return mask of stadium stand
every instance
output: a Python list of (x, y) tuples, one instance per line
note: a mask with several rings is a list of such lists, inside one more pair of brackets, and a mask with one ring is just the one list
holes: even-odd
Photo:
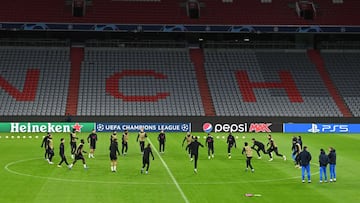
[(77, 115), (130, 116), (196, 116), (205, 115), (201, 100), (194, 67), (190, 60), (188, 49), (183, 49), (159, 48), (155, 49), (143, 48), (105, 48), (85, 47), (85, 58), (82, 65)]
[(316, 7), (316, 17), (312, 20), (305, 20), (297, 15), (295, 7), (296, 0), (272, 0), (271, 3), (263, 3), (259, 0), (251, 0), (224, 2), (221, 0), (199, 0), (201, 12), (200, 19), (190, 19), (187, 13), (185, 4), (186, 0), (136, 1), (113, 1), (93, 0), (86, 8), (85, 16), (81, 17), (73, 17), (71, 6), (63, 0), (54, 0), (50, 1), (44, 0), (31, 1), (21, 0), (16, 1), (5, 1), (1, 2), (0, 13), (0, 18), (2, 22), (60, 22), (83, 23), (110, 23), (133, 24), (201, 24), (244, 25), (317, 25), (321, 24), (326, 25), (360, 25), (360, 15), (358, 11), (360, 8), (360, 1), (356, 0), (347, 0), (342, 3), (333, 3), (329, 0), (319, 0), (313, 1)]
[[(309, 59), (305, 50), (275, 50), (207, 49), (205, 52), (205, 66), (212, 96), (217, 116), (223, 116), (227, 115), (236, 116), (278, 116), (325, 117), (327, 116), (338, 117), (342, 115), (322, 81), (314, 65)], [(248, 96), (254, 93), (255, 99)], [(244, 75), (249, 78), (247, 82), (243, 79), (247, 79)]]
[(342, 97), (354, 116), (359, 118), (360, 114), (360, 99), (359, 95), (360, 89), (360, 85), (359, 81), (360, 75), (359, 69), (360, 59), (360, 50), (346, 50), (348, 51), (340, 50), (322, 50), (321, 55), (324, 60), (325, 64), (333, 82), (342, 96)]
[(12, 47), (1, 46), (0, 49), (0, 96), (1, 100), (0, 115), (7, 116), (18, 115), (40, 115), (61, 116), (65, 115), (66, 101), (66, 97), (68, 94), (68, 90), (70, 70), (70, 63), (69, 58), (70, 50), (66, 47), (30, 47), (26, 46)]

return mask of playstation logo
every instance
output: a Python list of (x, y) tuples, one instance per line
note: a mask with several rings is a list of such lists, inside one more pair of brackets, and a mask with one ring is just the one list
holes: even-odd
[(311, 128), (307, 130), (309, 131), (307, 132), (316, 133), (320, 132), (320, 130), (317, 125), (318, 124), (311, 124)]

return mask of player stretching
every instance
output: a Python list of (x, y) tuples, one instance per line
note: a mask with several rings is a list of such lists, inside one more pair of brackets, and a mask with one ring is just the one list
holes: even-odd
[(164, 153), (165, 148), (166, 136), (163, 130), (162, 129), (159, 135), (158, 134), (159, 147), (159, 151), (160, 153)]
[(255, 150), (257, 152), (258, 158), (259, 159), (261, 159), (260, 151), (261, 151), (265, 154), (267, 154), (267, 152), (265, 150), (265, 145), (261, 142), (254, 139), (256, 138), (252, 138), (253, 144), (253, 146), (251, 148)]
[(281, 157), (285, 160), (284, 161), (286, 160), (286, 156), (285, 156), (281, 154), (279, 154), (277, 145), (276, 144), (272, 138), (270, 134), (268, 137), (269, 141), (268, 145), (270, 145), (269, 149), (267, 151), (268, 155), (269, 153), (270, 159), (269, 161), (272, 161), (273, 159), (272, 152), (275, 152), (276, 155)]
[[(190, 134), (192, 133), (188, 132), (187, 133), (182, 142), (182, 148), (184, 145), (185, 140), (187, 143), (187, 147), (194, 139), (194, 137)], [(191, 158), (191, 155), (190, 148), (186, 148), (188, 152), (189, 158)]]
[(246, 158), (246, 171), (248, 171), (249, 166), (251, 170), (251, 172), (254, 172), (254, 168), (253, 168), (251, 163), (252, 155), (252, 149), (249, 145), (248, 147), (248, 143), (246, 142), (245, 141), (244, 146), (242, 152), (243, 155), (245, 152)]
[(48, 139), (50, 135), (50, 132), (48, 132), (46, 136), (45, 135), (42, 141), (41, 148), (44, 148), (45, 154), (44, 152), (44, 157), (46, 161), (49, 161), (48, 157), (49, 159), (48, 152), (48, 148), (47, 143), (48, 145)]
[(83, 150), (84, 143), (85, 143), (84, 139), (81, 139), (80, 143), (77, 149), (76, 150), (75, 154), (75, 158), (72, 164), (70, 164), (69, 169), (73, 169), (72, 168), (77, 161), (78, 160), (82, 160), (83, 165), (84, 169), (87, 169), (87, 166), (85, 162), (85, 157), (84, 159), (83, 153), (85, 153), (87, 152)]
[(197, 166), (198, 156), (198, 152), (199, 146), (204, 147), (202, 144), (197, 141), (197, 137), (195, 137), (193, 142), (190, 143), (186, 148), (190, 149), (191, 155), (191, 161), (195, 160), (194, 161), (194, 172), (197, 173)]
[(123, 152), (121, 152), (124, 157), (127, 153), (128, 149), (128, 139), (129, 137), (128, 130), (125, 130), (122, 136), (122, 147), (121, 151)]
[(111, 144), (110, 147), (110, 154), (111, 166), (111, 170), (112, 172), (116, 172), (117, 168), (117, 155), (121, 154), (120, 153), (118, 149), (118, 143), (116, 137)]
[(90, 133), (87, 139), (87, 142), (90, 143), (90, 151), (88, 155), (89, 158), (95, 158), (94, 156), (95, 148), (96, 150), (97, 135), (95, 131), (96, 130), (92, 130), (92, 131), (91, 135)]
[(60, 139), (61, 142), (59, 148), (59, 154), (61, 158), (61, 160), (59, 164), (58, 163), (58, 167), (61, 167), (61, 165), (64, 161), (67, 166), (69, 165), (65, 156), (65, 147), (64, 145), (65, 139), (63, 138)]
[(76, 141), (78, 138), (76, 136), (76, 131), (74, 128), (73, 130), (70, 134), (70, 140), (71, 154), (71, 158), (73, 159), (75, 158), (76, 146)]
[(140, 146), (140, 149), (142, 154), (144, 153), (145, 141), (147, 137), (147, 134), (144, 132), (144, 128), (141, 128), (139, 134), (138, 132), (137, 140), (135, 141), (139, 142)]
[(208, 159), (212, 158), (210, 157), (214, 158), (214, 139), (211, 135), (210, 133), (209, 133), (206, 139), (205, 144), (208, 148)]
[(231, 134), (233, 133), (230, 133), (227, 138), (228, 150), (227, 149), (228, 153), (228, 158), (231, 159), (231, 149), (234, 145), (235, 149), (237, 146), (236, 147), (236, 142), (235, 137)]
[(145, 174), (148, 174), (148, 172), (150, 164), (150, 156), (151, 154), (153, 161), (154, 159), (154, 157), (151, 149), (151, 145), (149, 143), (145, 149), (144, 147), (143, 160), (143, 165), (141, 169), (141, 173), (143, 173), (146, 165), (146, 169)]

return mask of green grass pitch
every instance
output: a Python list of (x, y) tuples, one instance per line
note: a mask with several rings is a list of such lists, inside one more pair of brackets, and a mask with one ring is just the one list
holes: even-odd
[[(110, 133), (98, 133), (99, 139), (94, 159), (85, 158), (90, 169), (84, 170), (80, 161), (75, 165), (72, 170), (68, 170), (64, 164), (62, 168), (56, 167), (59, 161), (58, 148), (61, 136), (66, 139), (66, 149), (67, 159), (71, 161), (68, 134), (57, 133), (53, 134), (55, 149), (54, 165), (49, 165), (43, 158), (44, 150), (40, 147), (43, 134), (36, 133), (28, 134), (18, 134), (2, 133), (0, 140), (0, 164), (2, 168), (0, 174), (0, 203), (13, 203), (17, 202), (36, 203), (50, 202), (54, 203), (77, 202), (95, 203), (106, 202), (189, 202), (193, 203), (218, 202), (300, 202), (335, 203), (340, 202), (355, 203), (360, 202), (360, 198), (357, 193), (360, 187), (359, 134), (301, 134), (304, 145), (308, 146), (313, 158), (311, 165), (312, 177), (312, 184), (301, 183), (301, 170), (295, 168), (291, 157), (291, 134), (276, 133), (272, 134), (279, 147), (279, 152), (287, 155), (288, 161), (276, 156), (272, 162), (268, 162), (268, 156), (264, 155), (262, 159), (257, 159), (256, 152), (252, 162), (255, 169), (255, 173), (245, 172), (245, 159), (241, 152), (244, 141), (251, 142), (252, 136), (266, 144), (266, 134), (258, 133), (234, 133), (237, 138), (237, 148), (232, 150), (232, 159), (227, 158), (227, 148), (225, 140), (227, 133), (213, 133), (215, 140), (215, 159), (208, 160), (206, 148), (199, 148), (198, 174), (194, 174), (193, 165), (181, 145), (185, 133), (167, 133), (167, 140), (165, 154), (159, 155), (158, 150), (157, 133), (149, 133), (148, 142), (152, 142), (155, 160), (151, 162), (150, 170), (148, 175), (140, 174), (142, 160), (138, 143), (136, 143), (136, 133), (130, 133), (128, 156), (119, 156), (117, 173), (111, 173), (108, 148)], [(327, 151), (329, 146), (333, 146), (337, 152), (337, 183), (319, 183), (318, 162), (319, 151), (321, 147)], [(261, 197), (244, 197), (245, 193), (261, 194)], [(201, 137), (199, 142), (204, 143), (205, 133), (193, 133)], [(86, 138), (89, 133), (78, 133), (78, 137)], [(89, 148), (86, 144), (85, 151)]]

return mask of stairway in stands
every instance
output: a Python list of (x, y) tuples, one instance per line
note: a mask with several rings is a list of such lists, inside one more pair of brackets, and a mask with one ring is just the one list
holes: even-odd
[(81, 64), (84, 59), (84, 48), (82, 47), (71, 47), (70, 56), (71, 64), (70, 79), (69, 83), (67, 100), (66, 111), (66, 115), (75, 115), (77, 114), (77, 110), (79, 90), (80, 78), (81, 68)]
[(352, 117), (352, 115), (349, 109), (346, 105), (343, 99), (337, 90), (337, 89), (333, 83), (326, 69), (325, 64), (319, 52), (319, 51), (311, 49), (307, 53), (310, 60), (315, 64), (316, 68), (322, 79), (325, 85), (336, 104), (339, 109), (345, 118), (346, 117)]
[(215, 111), (211, 96), (210, 90), (209, 88), (207, 79), (204, 66), (204, 57), (203, 50), (199, 48), (190, 48), (189, 52), (190, 54), (191, 60), (194, 65), (199, 89), (200, 89), (200, 94), (205, 113), (206, 116), (215, 116)]

